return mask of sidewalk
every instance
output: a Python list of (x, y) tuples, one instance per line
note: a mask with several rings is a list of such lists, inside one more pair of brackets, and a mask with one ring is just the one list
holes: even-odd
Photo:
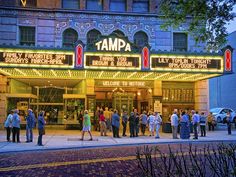
[(192, 140), (192, 134), (189, 140), (176, 139), (172, 139), (172, 133), (160, 133), (160, 139), (156, 139), (153, 137), (148, 137), (149, 133), (147, 130), (146, 135), (148, 136), (141, 136), (134, 138), (130, 138), (129, 136), (125, 137), (117, 138), (113, 138), (111, 132), (108, 133), (108, 136), (104, 137), (105, 136), (100, 136), (100, 132), (92, 132), (93, 137), (93, 141), (88, 141), (89, 137), (88, 133), (85, 134), (85, 141), (80, 141), (81, 136), (81, 132), (78, 130), (46, 130), (46, 135), (43, 136), (43, 142), (44, 146), (37, 146), (38, 131), (35, 128), (34, 133), (34, 142), (30, 143), (25, 143), (26, 140), (25, 135), (25, 130), (21, 130), (21, 138), (20, 136), (21, 143), (14, 143), (6, 141), (6, 132), (2, 130), (0, 132), (0, 153), (7, 152), (25, 151), (36, 150), (62, 149), (71, 148), (78, 148), (101, 147), (115, 146), (126, 145), (149, 144), (172, 143), (178, 143), (207, 142), (216, 141), (220, 142), (225, 141), (229, 142), (230, 141), (236, 141), (236, 131), (234, 128), (232, 131), (232, 135), (228, 135), (226, 130), (219, 130), (212, 132), (207, 132), (207, 137), (201, 137), (197, 140)]

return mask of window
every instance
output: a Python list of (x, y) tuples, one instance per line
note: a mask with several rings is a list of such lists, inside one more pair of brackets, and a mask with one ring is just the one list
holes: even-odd
[(89, 49), (94, 46), (94, 43), (100, 38), (101, 34), (98, 30), (92, 29), (94, 30), (89, 31), (87, 34), (87, 45), (88, 49)]
[(114, 34), (115, 34), (119, 37), (125, 37), (125, 35), (122, 31), (118, 30), (116, 30), (111, 33)]
[(149, 1), (147, 0), (133, 0), (133, 12), (149, 12)]
[(78, 36), (77, 32), (73, 29), (69, 28), (70, 29), (66, 29), (63, 33), (63, 47), (73, 47), (75, 46), (75, 42), (78, 40)]
[(87, 0), (86, 2), (86, 6), (87, 10), (91, 10), (100, 11), (104, 8), (102, 8), (103, 6), (103, 2), (102, 1), (104, 0)]
[(143, 46), (148, 45), (148, 36), (146, 35), (147, 34), (141, 31), (140, 31), (136, 33), (135, 32), (134, 38), (134, 42), (137, 46), (141, 47), (145, 47)]
[(20, 34), (20, 45), (26, 45), (30, 46), (31, 45), (35, 45), (35, 27), (27, 27), (21, 26), (20, 28), (19, 26)]
[(126, 0), (110, 0), (110, 11), (119, 12), (125, 12), (126, 10)]
[(80, 8), (79, 1), (81, 0), (62, 0), (62, 8), (69, 9), (79, 9)]
[(18, 6), (18, 5), (17, 1), (13, 0), (15, 1), (11, 0), (0, 0), (0, 5), (3, 6)]
[(187, 51), (187, 34), (185, 33), (174, 33), (173, 36), (173, 50), (176, 51)]
[(37, 0), (24, 0), (26, 1), (19, 0), (20, 6), (25, 7), (36, 7), (37, 5)]

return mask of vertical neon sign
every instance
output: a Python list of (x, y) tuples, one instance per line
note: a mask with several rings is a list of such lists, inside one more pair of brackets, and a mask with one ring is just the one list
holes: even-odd
[(80, 44), (79, 43), (76, 47), (76, 51), (75, 60), (76, 67), (80, 67), (79, 68), (83, 67), (83, 53), (84, 55), (83, 46)]
[(149, 49), (146, 47), (145, 46), (142, 50), (142, 69), (146, 70), (149, 69), (150, 69), (150, 56)]
[(225, 60), (225, 71), (229, 72), (232, 71), (232, 55), (231, 50), (227, 49), (226, 49), (224, 54)]

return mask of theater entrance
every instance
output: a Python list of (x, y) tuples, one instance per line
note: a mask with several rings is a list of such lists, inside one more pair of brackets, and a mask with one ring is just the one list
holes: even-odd
[(134, 94), (132, 93), (122, 93), (116, 92), (118, 93), (113, 93), (112, 100), (112, 107), (120, 112), (126, 111), (131, 112), (133, 108), (134, 102)]

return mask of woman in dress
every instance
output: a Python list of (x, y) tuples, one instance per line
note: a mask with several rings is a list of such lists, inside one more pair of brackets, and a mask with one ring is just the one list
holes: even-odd
[(184, 112), (183, 110), (181, 119), (180, 124), (180, 138), (183, 139), (188, 139), (190, 138), (190, 134), (189, 121), (189, 117), (185, 114), (185, 110)]
[(92, 141), (91, 126), (91, 122), (90, 117), (88, 113), (88, 110), (85, 110), (84, 112), (83, 125), (82, 134), (82, 138), (79, 140), (84, 140), (84, 136), (85, 132), (88, 132), (90, 136), (90, 139), (88, 140)]

